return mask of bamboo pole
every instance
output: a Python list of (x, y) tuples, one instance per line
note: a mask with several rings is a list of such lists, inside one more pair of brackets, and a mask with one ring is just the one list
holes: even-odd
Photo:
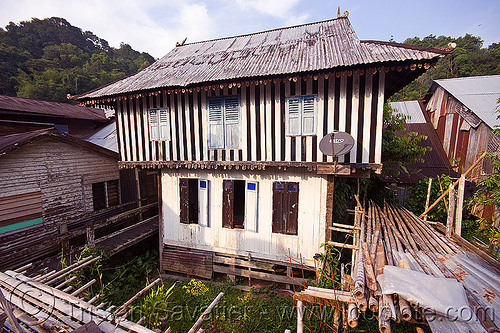
[(78, 296), (81, 293), (87, 289), (95, 283), (97, 282), (96, 279), (93, 279), (75, 291), (70, 295), (74, 296)]
[[(485, 151), (474, 163), (463, 175), (465, 177), (477, 166), (488, 153), (488, 151)], [(441, 195), (434, 203), (419, 216), (419, 218), (421, 218), (425, 215), (433, 208), (438, 204), (440, 200), (444, 198), (448, 193), (449, 189)], [(455, 187), (458, 184), (460, 180), (458, 180), (451, 186)]]
[[(61, 270), (52, 273), (52, 274), (44, 276), (43, 277), (40, 281), (40, 282), (48, 284), (47, 281), (49, 281), (65, 273), (82, 264), (92, 259), (94, 257), (90, 256), (89, 256), (84, 258)], [(33, 278), (36, 280), (39, 278)], [(14, 271), (18, 273), (20, 272)]]
[[(401, 318), (405, 321), (410, 321), (412, 317), (412, 313), (411, 308), (409, 302), (401, 297), (399, 297), (399, 306), (401, 314)], [(401, 267), (407, 269), (411, 269), (410, 266), (409, 262), (406, 260), (400, 260), (398, 264), (400, 268)]]
[[(61, 275), (52, 277), (49, 281), (44, 281), (42, 280), (39, 282), (49, 285), (53, 283), (61, 280), (75, 271), (81, 269), (102, 258), (102, 256), (99, 256), (92, 259), (74, 267), (73, 269), (68, 270)], [(63, 271), (58, 271), (61, 272)]]
[(161, 278), (158, 278), (144, 288), (135, 295), (116, 310), (114, 314), (115, 316), (119, 316), (125, 313), (128, 306), (131, 304), (146, 292), (160, 282), (161, 282)]
[(24, 329), (22, 328), (14, 315), (10, 306), (4, 296), (1, 290), (0, 291), (0, 303), (2, 306), (7, 316), (12, 324), (15, 333), (25, 333)]
[(303, 333), (303, 302), (299, 300), (298, 302), (297, 300), (297, 333)]
[[(348, 309), (347, 322), (349, 326), (349, 327), (354, 328), (358, 326), (358, 308), (357, 308), (355, 303), (349, 303), (348, 305)], [(298, 333), (300, 332), (298, 331), (297, 331)]]
[(189, 333), (194, 333), (198, 331), (198, 330), (201, 326), (202, 325), (205, 318), (212, 310), (222, 297), (225, 294), (221, 291), (218, 295), (212, 302), (209, 306), (200, 316), (196, 322), (191, 328), (188, 332)]

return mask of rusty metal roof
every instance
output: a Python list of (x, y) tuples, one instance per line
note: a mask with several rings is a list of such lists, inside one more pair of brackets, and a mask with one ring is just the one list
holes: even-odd
[(87, 107), (85, 107), (63, 103), (44, 101), (10, 96), (0, 95), (0, 112), (17, 112), (39, 114), (48, 116), (52, 116), (68, 118), (85, 119), (100, 121), (107, 121), (103, 110)]
[(33, 143), (39, 140), (50, 137), (51, 138), (63, 141), (72, 145), (76, 145), (88, 149), (93, 150), (99, 153), (118, 159), (119, 155), (115, 152), (90, 142), (80, 139), (68, 134), (60, 132), (55, 129), (43, 129), (34, 131), (19, 133), (4, 136), (0, 136), (0, 157), (28, 144)]
[(250, 34), (187, 44), (175, 48), (165, 56), (137, 74), (85, 94), (73, 97), (79, 99), (94, 98), (166, 87), (182, 87), (198, 83), (308, 72), (361, 65), (377, 64), (410, 60), (418, 61), (434, 59), (447, 51), (417, 47), (395, 43), (359, 40), (347, 18), (339, 18), (330, 20)]
[[(498, 114), (496, 111), (498, 107), (498, 101), (500, 97), (500, 75), (491, 75), (489, 76), (480, 76), (456, 78), (449, 79), (435, 80), (435, 82), (447, 91), (465, 106), (477, 116), (489, 126), (493, 129), (496, 125), (500, 125), (500, 120), (497, 118)], [(477, 124), (473, 121), (472, 127), (477, 127)], [(462, 110), (462, 113), (466, 113), (466, 110)]]

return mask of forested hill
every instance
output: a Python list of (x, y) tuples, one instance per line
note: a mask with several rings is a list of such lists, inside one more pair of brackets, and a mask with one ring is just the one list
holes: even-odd
[(107, 41), (98, 37), (91, 32), (73, 26), (63, 18), (53, 17), (41, 20), (35, 19), (17, 24), (11, 23), (4, 29), (0, 28), (0, 94), (52, 101), (69, 102), (65, 95), (83, 93), (137, 72), (151, 64), (155, 59), (147, 53), (141, 53), (133, 49), (127, 44), (121, 44), (118, 49), (109, 46)]
[(496, 75), (500, 74), (500, 43), (493, 43), (487, 47), (483, 47), (483, 42), (480, 37), (467, 34), (465, 36), (456, 38), (445, 36), (438, 37), (431, 35), (421, 39), (417, 37), (406, 39), (404, 43), (418, 46), (429, 47), (446, 47), (450, 43), (455, 43), (455, 48), (445, 57), (440, 59), (437, 64), (436, 68), (432, 68), (393, 96), (391, 98), (392, 101), (422, 99), (430, 87), (433, 80), (440, 79), (462, 77), (486, 75)]

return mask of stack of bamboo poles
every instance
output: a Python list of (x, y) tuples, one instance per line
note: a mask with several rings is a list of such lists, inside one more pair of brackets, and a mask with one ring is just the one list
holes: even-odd
[[(114, 305), (108, 306), (104, 303), (93, 305), (99, 298), (99, 294), (88, 300), (84, 300), (83, 293), (96, 282), (94, 279), (73, 291), (69, 284), (76, 278), (69, 275), (93, 263), (101, 258), (88, 256), (63, 269), (45, 272), (32, 277), (25, 275), (27, 270), (31, 268), (32, 264), (25, 265), (13, 271), (0, 272), (0, 333), (4, 324), (10, 332), (19, 333), (67, 333), (85, 326), (85, 332), (123, 333), (157, 333), (142, 326), (145, 317), (140, 318), (137, 324), (127, 319), (132, 313), (134, 308), (130, 306), (153, 287), (162, 282), (161, 278), (156, 279), (118, 308)], [(202, 326), (204, 320), (219, 301), (225, 295), (221, 292), (201, 315), (188, 332), (199, 333), (203, 331)], [(92, 324), (96, 322), (95, 328), (85, 325)], [(165, 333), (171, 332), (169, 327)]]
[[(295, 295), (298, 300), (309, 302), (316, 298), (346, 303), (347, 312), (346, 319), (346, 324), (353, 328), (357, 326), (359, 313), (369, 310), (378, 316), (380, 332), (391, 332), (391, 322), (408, 321), (415, 323), (425, 323), (427, 315), (423, 309), (396, 294), (383, 294), (376, 277), (384, 273), (385, 265), (391, 265), (414, 270), (436, 277), (457, 278), (449, 268), (449, 264), (440, 260), (461, 255), (470, 255), (449, 238), (433, 229), (428, 223), (422, 220), (406, 209), (388, 205), (382, 208), (370, 201), (367, 209), (363, 210), (356, 224), (360, 228), (359, 237), (355, 243), (357, 248), (354, 252), (354, 256), (351, 275), (341, 275), (342, 290), (334, 290), (308, 287), (303, 291)], [(497, 329), (493, 321), (487, 315), (479, 319), (482, 326), (487, 329)], [(470, 292), (466, 289), (466, 294), (472, 307), (480, 303), (477, 295)]]

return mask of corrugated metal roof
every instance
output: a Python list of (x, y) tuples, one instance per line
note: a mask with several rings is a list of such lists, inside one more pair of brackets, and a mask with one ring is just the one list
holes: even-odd
[(80, 99), (93, 98), (164, 87), (185, 86), (198, 83), (315, 71), (358, 65), (382, 63), (391, 61), (422, 60), (433, 59), (446, 52), (434, 49), (427, 49), (394, 43), (359, 40), (347, 18), (336, 19), (238, 36), (187, 44), (175, 48), (165, 56), (137, 74), (96, 90), (76, 97)]
[(118, 153), (118, 146), (116, 128), (116, 123), (112, 122), (97, 132), (87, 139), (87, 141)]
[(41, 139), (49, 137), (58, 139), (73, 145), (77, 145), (112, 157), (118, 159), (118, 153), (87, 141), (80, 139), (68, 134), (60, 132), (55, 129), (42, 129), (40, 130), (13, 134), (4, 136), (0, 136), (0, 157), (13, 151), (25, 145), (32, 143)]
[(395, 110), (399, 113), (405, 116), (407, 124), (412, 123), (425, 123), (427, 122), (425, 117), (420, 103), (416, 100), (412, 101), (403, 101), (391, 102), (389, 103), (393, 110)]
[(10, 96), (0, 95), (0, 110), (29, 113), (33, 113), (54, 116), (68, 118), (85, 119), (101, 121), (107, 121), (103, 110), (87, 107), (85, 107), (63, 103), (44, 101)]
[(499, 114), (494, 112), (496, 111), (498, 106), (498, 100), (500, 97), (500, 75), (493, 75), (489, 76), (480, 76), (459, 78), (436, 80), (434, 81), (441, 86), (473, 112), (492, 128), (496, 125), (500, 125), (500, 120), (496, 118)]

